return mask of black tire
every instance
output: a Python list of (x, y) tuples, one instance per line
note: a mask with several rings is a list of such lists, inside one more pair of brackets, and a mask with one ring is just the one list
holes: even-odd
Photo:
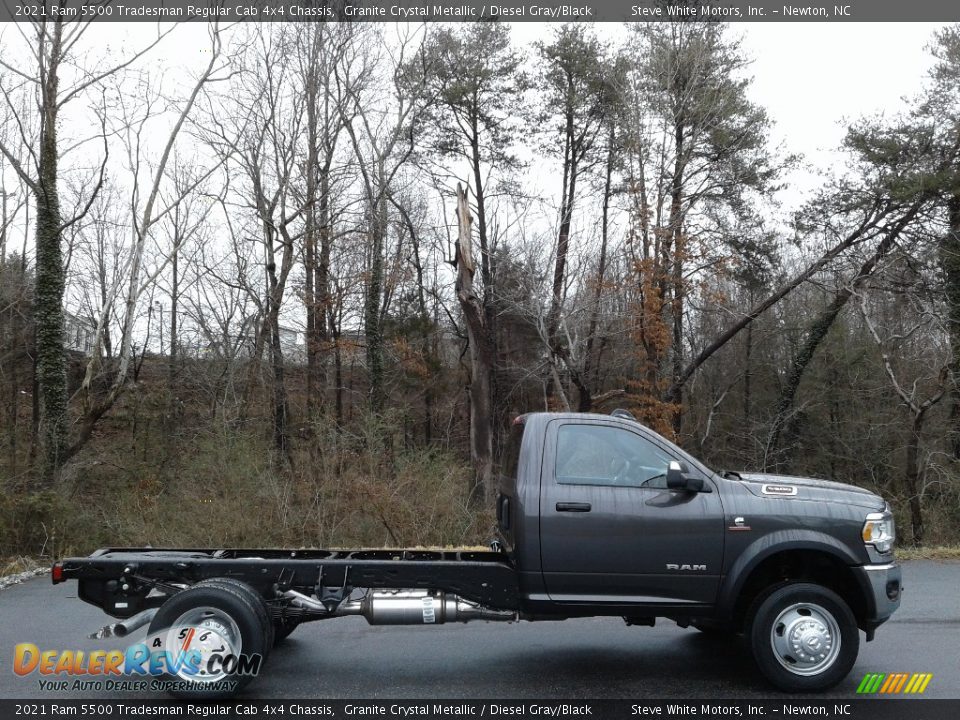
[(754, 659), (765, 677), (780, 690), (786, 692), (817, 692), (829, 689), (844, 679), (853, 667), (859, 653), (859, 632), (853, 613), (841, 597), (825, 587), (810, 583), (791, 583), (776, 588), (758, 598), (748, 613), (747, 636)]
[[(180, 619), (192, 615), (211, 617), (220, 624), (233, 625), (230, 629), (236, 633), (236, 647), (230, 648), (246, 657), (260, 656), (258, 671), (262, 671), (269, 649), (265, 644), (264, 624), (256, 606), (242, 588), (214, 581), (205, 581), (174, 595), (162, 605), (150, 624), (148, 636), (148, 647), (155, 652), (168, 652), (174, 660), (180, 655), (177, 645), (182, 629), (175, 627)], [(235, 670), (207, 679), (200, 678), (201, 674), (165, 674), (161, 679), (171, 684), (165, 688), (175, 698), (197, 700), (217, 700), (230, 698), (256, 677), (250, 673), (238, 674)], [(224, 680), (213, 684), (208, 680)]]
[(284, 619), (273, 622), (274, 634), (274, 645), (280, 644), (283, 641), (299, 626), (300, 622), (299, 620)]
[(263, 597), (251, 585), (236, 579), (223, 577), (219, 577), (203, 581), (194, 586), (213, 586), (218, 585), (235, 589), (240, 593), (245, 596), (259, 616), (264, 629), (264, 646), (268, 656), (275, 643), (275, 626)]

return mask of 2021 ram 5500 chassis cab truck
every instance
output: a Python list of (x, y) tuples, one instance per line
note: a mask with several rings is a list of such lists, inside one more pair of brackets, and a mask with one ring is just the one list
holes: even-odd
[(805, 478), (712, 471), (671, 442), (618, 411), (612, 416), (569, 413), (533, 413), (515, 419), (500, 472), (496, 511), (499, 538), (491, 551), (212, 549), (102, 549), (85, 558), (67, 558), (52, 566), (53, 581), (79, 580), (78, 596), (121, 621), (110, 628), (121, 635), (149, 623), (150, 649), (190, 655), (188, 661), (168, 665), (173, 694), (211, 698), (228, 696), (252, 678), (241, 663), (223, 661), (223, 654), (266, 659), (274, 643), (303, 622), (360, 614), (372, 624), (437, 624), (475, 620), (552, 620), (590, 616), (621, 616), (631, 625), (652, 625), (658, 616), (706, 632), (743, 633), (762, 673), (778, 688), (788, 692), (825, 690), (844, 679), (856, 661), (862, 629), (868, 641), (900, 604), (901, 573), (893, 555), (894, 525), (890, 509), (881, 497), (855, 486)]

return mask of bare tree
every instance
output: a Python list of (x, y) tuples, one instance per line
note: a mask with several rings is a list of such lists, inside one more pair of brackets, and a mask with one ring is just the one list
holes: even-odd
[(312, 419), (317, 415), (317, 402), (323, 410), (326, 385), (325, 357), (328, 351), (331, 332), (331, 256), (334, 238), (333, 225), (337, 213), (335, 189), (337, 181), (335, 164), (339, 140), (345, 125), (344, 118), (352, 118), (348, 97), (338, 92), (334, 80), (334, 72), (349, 44), (354, 30), (351, 26), (322, 23), (311, 23), (299, 29), (294, 38), (298, 74), (303, 86), (306, 115), (305, 140), (306, 157), (303, 165), (305, 214), (303, 231), (304, 299), (306, 310), (307, 396), (307, 416)]
[(486, 320), (482, 301), (474, 289), (474, 277), (476, 273), (472, 236), (472, 218), (465, 192), (457, 186), (457, 205), (458, 237), (456, 247), (455, 264), (457, 269), (456, 292), (466, 323), (471, 359), (470, 406), (470, 436), (471, 458), (474, 470), (474, 483), (470, 494), (476, 504), (485, 503), (493, 496), (493, 442), (490, 418), (492, 413), (490, 380), (495, 361), (489, 340), (490, 334), (485, 325)]
[[(64, 220), (59, 185), (61, 178), (61, 148), (58, 136), (59, 121), (64, 108), (98, 86), (102, 81), (129, 66), (160, 42), (163, 35), (127, 59), (105, 68), (71, 68), (75, 79), (66, 87), (61, 87), (61, 73), (70, 65), (89, 26), (87, 21), (68, 21), (58, 14), (51, 22), (44, 16), (33, 20), (27, 25), (15, 25), (26, 46), (31, 62), (20, 67), (0, 59), (0, 87), (5, 103), (4, 125), (16, 127), (19, 142), (26, 150), (25, 157), (11, 146), (9, 138), (0, 133), (0, 153), (30, 189), (36, 205), (36, 295), (37, 377), (40, 394), (43, 451), (41, 476), (47, 485), (55, 480), (63, 463), (73, 453), (68, 443), (67, 420), (68, 404), (63, 343), (63, 303), (65, 283), (62, 241), (63, 232), (86, 215), (104, 182), (108, 156), (105, 131), (101, 133), (104, 143), (103, 159), (87, 181), (90, 189), (84, 202)], [(31, 93), (36, 100), (36, 126), (28, 125), (15, 96), (22, 92)]]
[(925, 423), (929, 412), (946, 395), (950, 358), (945, 358), (935, 378), (932, 389), (927, 394), (921, 394), (920, 385), (924, 380), (929, 383), (930, 377), (916, 377), (908, 388), (898, 375), (888, 347), (892, 344), (908, 341), (915, 336), (922, 336), (929, 333), (944, 334), (936, 316), (928, 311), (922, 311), (918, 322), (892, 337), (883, 338), (871, 316), (865, 295), (859, 294), (861, 315), (880, 352), (884, 369), (892, 387), (901, 402), (910, 413), (909, 431), (905, 454), (903, 481), (910, 511), (912, 538), (914, 545), (922, 544), (924, 537), (924, 525), (922, 508), (921, 465), (920, 451)]
[[(550, 44), (542, 43), (537, 46), (544, 63), (541, 80), (545, 98), (542, 119), (549, 123), (557, 118), (562, 142), (557, 145), (554, 131), (545, 144), (549, 151), (554, 147), (562, 147), (561, 157), (562, 173), (561, 196), (550, 305), (546, 321), (546, 338), (551, 356), (565, 359), (582, 398), (580, 404), (588, 404), (589, 392), (575, 364), (569, 362), (569, 353), (559, 334), (571, 231), (581, 175), (587, 171), (595, 160), (593, 150), (610, 108), (606, 99), (613, 85), (605, 77), (608, 68), (601, 44), (594, 34), (578, 25), (563, 25)], [(555, 363), (551, 362), (552, 372), (556, 374)]]
[(149, 184), (141, 188), (141, 166), (145, 161), (142, 148), (143, 134), (151, 112), (148, 106), (138, 122), (130, 122), (127, 149), (129, 168), (133, 178), (133, 188), (131, 196), (132, 244), (125, 262), (123, 280), (126, 285), (120, 317), (120, 332), (116, 368), (112, 370), (108, 390), (100, 396), (94, 392), (93, 383), (102, 368), (100, 347), (103, 340), (105, 327), (119, 298), (111, 294), (101, 311), (96, 334), (96, 347), (88, 362), (79, 394), (83, 405), (76, 437), (64, 454), (65, 459), (71, 457), (84, 447), (101, 417), (109, 411), (125, 389), (133, 358), (133, 341), (139, 301), (180, 248), (174, 247), (161, 265), (145, 276), (144, 269), (145, 248), (156, 224), (174, 210), (213, 170), (208, 168), (182, 187), (176, 188), (168, 198), (161, 195), (167, 169), (180, 133), (190, 117), (199, 97), (207, 84), (216, 80), (223, 68), (221, 62), (222, 41), (220, 27), (214, 23), (210, 28), (211, 52), (209, 62), (200, 73), (186, 98), (182, 100), (160, 155), (153, 164)]
[(712, 216), (739, 216), (749, 211), (751, 195), (769, 188), (779, 168), (767, 148), (766, 137), (768, 122), (765, 112), (747, 98), (748, 82), (739, 76), (747, 61), (738, 44), (720, 23), (701, 21), (644, 24), (634, 27), (637, 63), (631, 79), (625, 129), (633, 203), (634, 260), (640, 288), (640, 307), (636, 335), (644, 368), (637, 387), (640, 404), (647, 408), (648, 419), (677, 436), (681, 430), (683, 403), (683, 375), (687, 350), (684, 327), (688, 312), (688, 297), (698, 266), (711, 266), (726, 247), (736, 250), (736, 235), (707, 232), (718, 224)]
[[(256, 368), (265, 346), (269, 349), (272, 396), (273, 438), (278, 464), (293, 465), (289, 431), (290, 415), (280, 318), (288, 282), (295, 258), (294, 248), (302, 232), (300, 226), (304, 213), (314, 199), (295, 192), (299, 156), (298, 151), (303, 132), (304, 98), (292, 85), (293, 33), (287, 26), (277, 31), (259, 25), (250, 32), (243, 61), (246, 66), (240, 83), (231, 86), (226, 97), (206, 109), (207, 140), (230, 168), (239, 168), (245, 181), (232, 190), (237, 201), (249, 214), (241, 218), (242, 232), (251, 234), (262, 247), (265, 287), (262, 293), (262, 314), (254, 339), (252, 370)], [(221, 109), (224, 104), (234, 109), (224, 115)]]
[[(364, 308), (364, 327), (370, 390), (370, 409), (378, 414), (384, 410), (384, 340), (382, 324), (385, 287), (384, 252), (387, 239), (391, 186), (396, 175), (408, 160), (414, 149), (415, 127), (426, 106), (426, 88), (424, 75), (408, 71), (408, 58), (416, 56), (423, 33), (415, 32), (398, 37), (389, 52), (386, 73), (389, 79), (383, 83), (372, 72), (376, 57), (346, 56), (336, 67), (337, 90), (349, 100), (342, 107), (344, 126), (351, 140), (367, 204), (367, 223), (369, 242), (369, 271)], [(364, 94), (376, 89), (380, 92), (381, 103), (366, 102)]]

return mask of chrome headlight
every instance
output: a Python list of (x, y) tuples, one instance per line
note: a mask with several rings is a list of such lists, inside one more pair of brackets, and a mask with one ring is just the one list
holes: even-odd
[(881, 553), (887, 553), (891, 551), (894, 545), (896, 537), (894, 520), (891, 512), (886, 511), (881, 513), (871, 513), (867, 515), (862, 531), (862, 538), (865, 544), (873, 545), (876, 550)]

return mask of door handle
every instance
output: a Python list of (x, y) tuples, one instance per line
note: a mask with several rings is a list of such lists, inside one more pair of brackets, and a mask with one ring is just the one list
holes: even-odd
[(592, 507), (590, 503), (570, 502), (558, 502), (556, 505), (556, 511), (561, 512), (590, 512)]

